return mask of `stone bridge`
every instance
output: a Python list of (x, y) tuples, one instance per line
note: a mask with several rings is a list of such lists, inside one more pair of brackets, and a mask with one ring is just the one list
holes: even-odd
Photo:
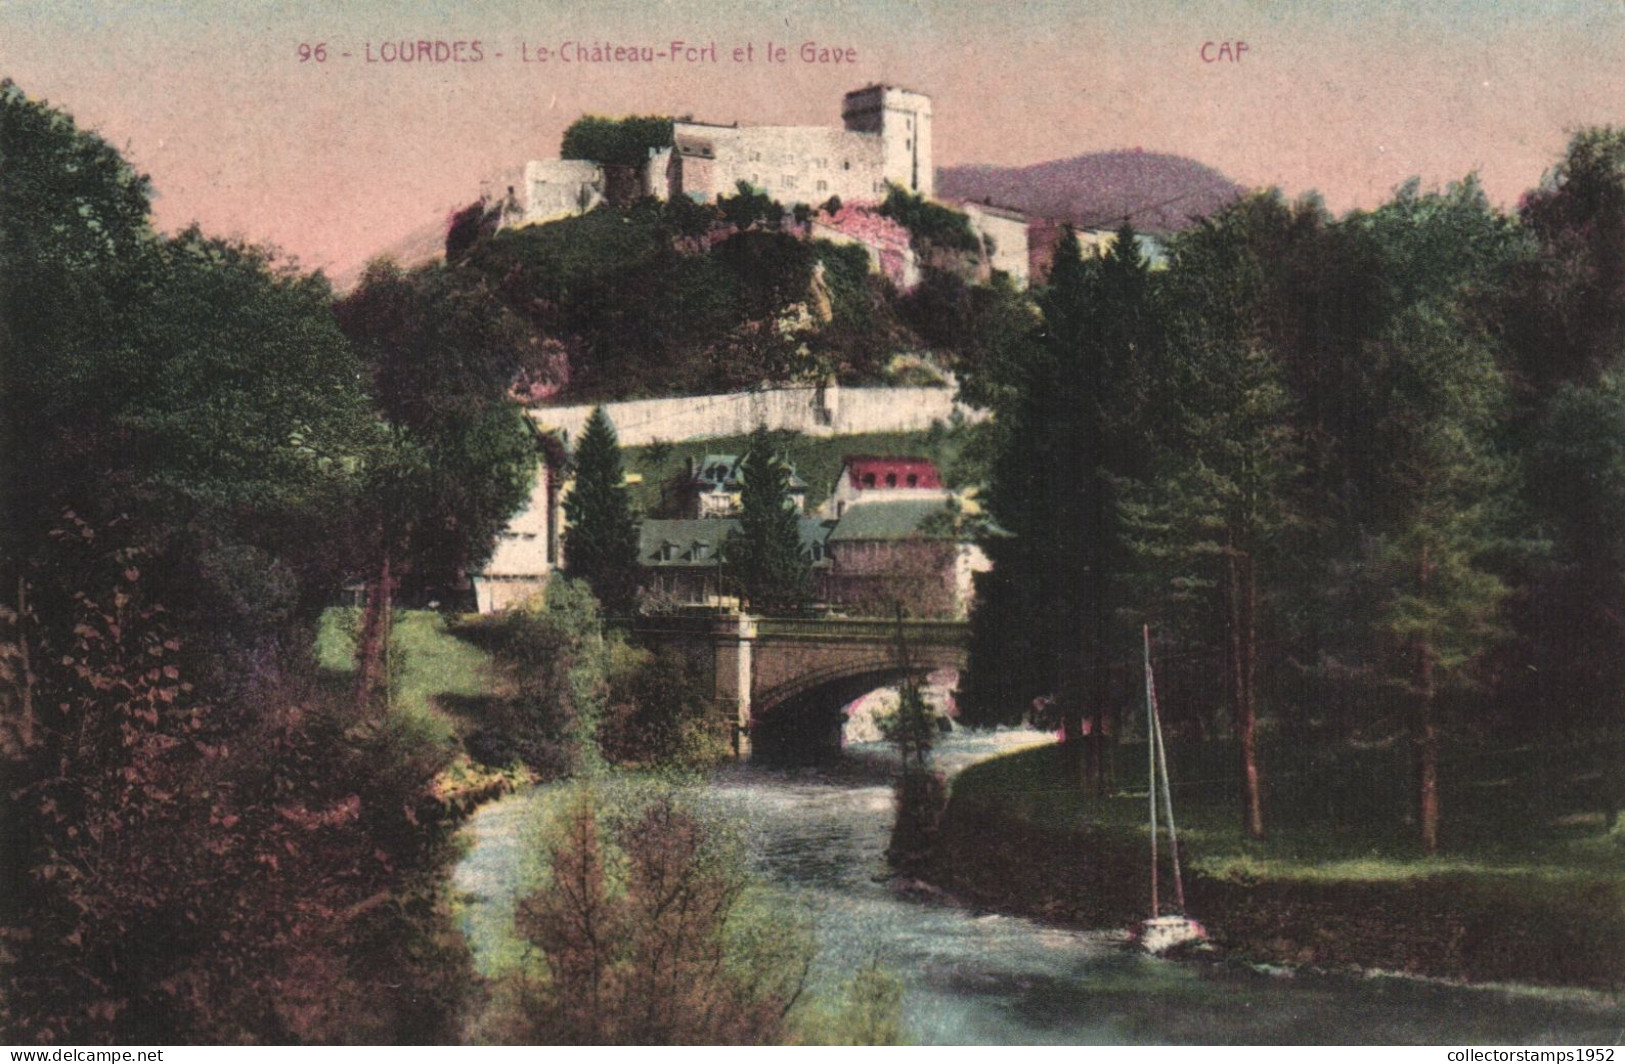
[(733, 727), (735, 753), (794, 754), (839, 744), (840, 708), (859, 696), (911, 676), (921, 678), (939, 669), (964, 669), (970, 627), (964, 621), (827, 618), (759, 618), (743, 614), (641, 619), (634, 629), (641, 643), (671, 645), (710, 676), (714, 702)]

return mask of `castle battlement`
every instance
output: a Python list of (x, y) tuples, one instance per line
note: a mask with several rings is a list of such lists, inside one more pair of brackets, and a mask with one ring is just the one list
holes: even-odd
[[(706, 203), (733, 193), (741, 180), (785, 203), (821, 204), (834, 195), (850, 203), (874, 203), (884, 198), (888, 182), (929, 198), (934, 192), (934, 163), (931, 147), (931, 99), (926, 95), (894, 86), (872, 85), (847, 93), (842, 102), (842, 126), (799, 126), (719, 124), (686, 118), (675, 121), (671, 145), (654, 149), (643, 173), (643, 191), (662, 200), (682, 194)], [(602, 166), (588, 161), (542, 160), (527, 163), (524, 220), (531, 224), (583, 212), (602, 200), (606, 189)]]

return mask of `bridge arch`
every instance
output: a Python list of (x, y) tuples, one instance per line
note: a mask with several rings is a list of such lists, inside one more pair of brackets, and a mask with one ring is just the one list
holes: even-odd
[(931, 673), (945, 669), (962, 670), (965, 666), (965, 653), (955, 648), (933, 648), (931, 653), (911, 654), (909, 663), (900, 662), (894, 653), (878, 653), (868, 660), (846, 661), (818, 668), (807, 669), (768, 689), (752, 689), (752, 719), (765, 719), (786, 704), (823, 689), (836, 693), (855, 689), (854, 697), (875, 689), (898, 683), (910, 676), (922, 679)]
[(900, 662), (893, 648), (878, 648), (864, 660), (846, 660), (822, 667), (808, 669), (773, 687), (752, 692), (749, 734), (752, 753), (769, 760), (800, 760), (839, 752), (846, 719), (842, 711), (851, 702), (878, 689), (899, 684), (910, 678), (921, 680), (942, 669), (963, 669), (964, 652), (944, 646), (930, 653), (911, 654), (909, 662)]
[(775, 739), (799, 733), (802, 740), (818, 738), (818, 745), (827, 746), (829, 725), (839, 726), (839, 709), (858, 696), (911, 675), (924, 676), (940, 669), (964, 669), (967, 663), (968, 625), (963, 621), (829, 617), (811, 618), (761, 618), (740, 614), (649, 619), (636, 626), (639, 639), (672, 646), (711, 670), (714, 702), (733, 728), (739, 755), (749, 754), (759, 735)]

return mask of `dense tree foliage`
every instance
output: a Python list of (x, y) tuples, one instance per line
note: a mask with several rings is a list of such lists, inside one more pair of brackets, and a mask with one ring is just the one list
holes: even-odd
[(648, 162), (650, 150), (671, 146), (673, 137), (673, 120), (667, 116), (632, 116), (617, 118), (589, 115), (578, 119), (566, 129), (561, 140), (560, 157), (564, 159), (588, 160), (610, 165), (643, 166)]
[(567, 527), (564, 546), (566, 572), (588, 584), (605, 608), (618, 614), (630, 610), (638, 585), (638, 541), (614, 427), (601, 406), (593, 410), (576, 449), (574, 485), (564, 504)]
[[(988, 542), (995, 571), (979, 583), (984, 597), (973, 613), (972, 685), (966, 690), (973, 717), (998, 719), (1002, 711), (986, 706), (991, 697), (1019, 692), (1026, 704), (1039, 697), (1052, 707), (1072, 749), (1088, 753), (1080, 768), (1097, 788), (1106, 786), (1104, 749), (1114, 705), (1109, 663), (1127, 541), (1117, 502), (1122, 483), (1135, 474), (1144, 458), (1143, 379), (1157, 358), (1148, 266), (1127, 226), (1107, 256), (1085, 261), (1076, 237), (1069, 232), (1058, 249), (1050, 285), (1038, 299), (1044, 320), (1016, 389), (1002, 392), (1010, 407), (999, 412), (1002, 440), (987, 493), (988, 511), (1001, 532)], [(1009, 641), (1034, 616), (1050, 616), (1055, 622)]]
[(965, 214), (928, 200), (897, 185), (888, 185), (887, 195), (880, 208), (881, 213), (896, 220), (909, 230), (916, 250), (925, 250), (932, 247), (960, 251), (977, 252), (981, 250), (981, 243)]
[[(966, 284), (977, 272), (980, 255), (930, 245), (927, 291), (907, 296), (871, 267), (864, 248), (808, 238), (801, 209), (790, 226), (783, 206), (758, 190), (744, 187), (710, 205), (683, 198), (596, 209), (584, 216), (498, 232), (468, 248), (466, 261), (491, 278), (505, 302), (568, 355), (556, 382), (577, 396), (599, 399), (735, 391), (776, 383), (811, 380), (876, 381), (896, 352), (926, 347), (950, 369), (974, 369), (999, 349), (1002, 330), (1026, 303), (1007, 281), (997, 288)], [(965, 216), (946, 212), (964, 226)]]
[(562, 817), (549, 852), (550, 883), (517, 903), (515, 927), (546, 961), (545, 972), (523, 972), (511, 978), (513, 1004), (495, 1025), (502, 1040), (526, 1044), (753, 1044), (783, 1042), (790, 1035), (786, 1018), (802, 993), (811, 959), (810, 945), (782, 910), (769, 914), (751, 908), (746, 897), (748, 881), (738, 859), (702, 814), (668, 791), (618, 811), (592, 790), (581, 790)]
[(388, 642), (395, 592), (404, 575), (427, 587), (446, 587), (488, 559), (497, 535), (530, 494), (539, 449), (526, 417), (510, 395), (510, 384), (542, 347), (520, 318), (505, 311), (475, 272), (436, 264), (406, 274), (390, 262), (371, 264), (357, 287), (334, 310), (364, 365), (380, 417), (379, 441), (369, 454), (365, 503), (357, 519), (359, 547), (371, 561), (366, 570), (367, 601), (358, 648), (358, 695), (365, 701), (386, 687), (380, 663)]
[(741, 495), (740, 528), (725, 545), (725, 564), (751, 609), (766, 612), (791, 612), (810, 601), (809, 559), (803, 554), (799, 530), (800, 517), (789, 493), (789, 466), (774, 450), (771, 436), (765, 428), (757, 428), (741, 467), (742, 486)]
[(430, 789), (446, 753), (381, 720), (358, 720), (312, 686), (313, 621), (354, 561), (348, 532), (363, 501), (378, 439), (358, 363), (333, 317), (327, 282), (279, 267), (266, 252), (190, 231), (162, 238), (147, 225), (148, 186), (104, 143), (8, 83), (0, 91), (3, 316), (5, 529), (0, 561), (7, 590), (1, 694), (6, 779), (0, 900), (0, 1028), (17, 1042), (325, 1041), (448, 1038), (466, 956), (445, 932), (432, 872), (447, 855), (449, 812)]
[[(1424, 851), (1441, 846), (1438, 770), (1444, 736), (1480, 737), (1543, 706), (1553, 722), (1618, 728), (1623, 682), (1604, 651), (1620, 609), (1611, 437), (1618, 356), (1618, 204), (1625, 202), (1625, 155), (1613, 130), (1577, 134), (1564, 161), (1515, 217), (1492, 208), (1473, 178), (1431, 193), (1410, 182), (1378, 209), (1334, 218), (1312, 197), (1291, 205), (1272, 192), (1246, 197), (1171, 241), (1167, 269), (1149, 273), (1115, 250), (1086, 261), (1063, 243), (1049, 287), (1037, 294), (1043, 328), (1023, 338), (1010, 316), (1006, 341), (965, 374), (961, 394), (995, 410), (987, 495), (993, 572), (980, 577), (963, 705), (967, 720), (992, 722), (1035, 711), (1077, 734), (1077, 714), (1124, 704), (1110, 678), (1126, 659), (1123, 621), (1144, 618), (1155, 626), (1176, 726), (1235, 741), (1244, 828), (1261, 835), (1269, 780), (1258, 758), (1260, 728), (1323, 746), (1357, 735), (1408, 738), (1415, 755), (1413, 819)], [(946, 288), (930, 297), (945, 315), (964, 304)], [(1034, 631), (1035, 614), (1058, 622)]]

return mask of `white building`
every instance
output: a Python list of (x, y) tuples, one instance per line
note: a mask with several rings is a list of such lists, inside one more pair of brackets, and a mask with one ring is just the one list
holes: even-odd
[(1005, 272), (1022, 288), (1029, 286), (1030, 256), (1027, 219), (1025, 214), (1014, 210), (966, 200), (958, 206), (969, 218), (973, 227), (984, 240), (984, 246), (989, 247), (988, 264), (992, 270)]
[(527, 504), (498, 536), (492, 558), (481, 573), (472, 576), (478, 612), (487, 613), (513, 608), (544, 589), (550, 572), (558, 563), (557, 538), (553, 509), (556, 502), (549, 467), (545, 461), (538, 463), (535, 481)]

